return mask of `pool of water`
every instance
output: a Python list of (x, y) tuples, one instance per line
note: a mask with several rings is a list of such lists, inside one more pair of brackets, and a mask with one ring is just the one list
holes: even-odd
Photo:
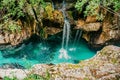
[(49, 44), (49, 42), (40, 43), (42, 42), (40, 42), (36, 44), (36, 43), (31, 42), (27, 44), (22, 44), (21, 46), (17, 47), (12, 47), (5, 50), (0, 51), (0, 65), (7, 63), (16, 63), (25, 67), (26, 68), (27, 68), (35, 64), (42, 63), (48, 64), (52, 63), (55, 64), (67, 62), (68, 63), (77, 63), (81, 60), (89, 59), (90, 58), (94, 56), (95, 54), (95, 52), (90, 50), (87, 45), (82, 39), (76, 46), (73, 46), (69, 44), (69, 46), (66, 51), (66, 53), (67, 53), (69, 57), (68, 59), (64, 58), (65, 57), (60, 58), (60, 53), (61, 45), (59, 44), (57, 45), (56, 43), (52, 42), (54, 44)]

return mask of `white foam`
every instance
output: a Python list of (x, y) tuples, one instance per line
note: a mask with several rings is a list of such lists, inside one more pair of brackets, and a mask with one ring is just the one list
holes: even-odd
[(75, 51), (77, 49), (75, 48), (70, 48), (69, 51)]
[(63, 58), (68, 59), (72, 58), (67, 54), (67, 51), (63, 48), (62, 47), (59, 51), (60, 53), (59, 58), (62, 59)]

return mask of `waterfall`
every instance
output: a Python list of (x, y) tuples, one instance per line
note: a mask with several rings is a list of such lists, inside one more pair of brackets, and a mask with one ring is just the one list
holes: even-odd
[(73, 44), (73, 47), (78, 43), (82, 35), (82, 30), (77, 30), (76, 33)]
[(77, 30), (76, 33), (73, 44), (73, 48), (75, 46), (77, 39), (77, 38), (79, 34), (79, 31), (81, 30)]
[(80, 39), (82, 35), (82, 31), (83, 33), (82, 29), (79, 33), (79, 34), (78, 38), (76, 42), (77, 42), (77, 44)]
[(76, 44), (78, 44), (80, 39), (82, 35), (82, 30), (77, 30), (75, 36), (73, 43), (72, 48), (68, 49), (71, 51), (75, 51), (77, 49), (74, 47), (78, 45)]
[(62, 48), (64, 48), (65, 39), (66, 35), (66, 27), (64, 22), (63, 32), (62, 41)]
[(66, 19), (65, 9), (66, 5), (65, 7), (65, 1), (63, 1), (62, 12), (63, 12), (64, 20), (63, 34), (62, 39), (62, 47), (59, 52), (60, 52), (59, 58), (63, 58), (68, 59), (71, 57), (69, 56), (68, 55), (67, 50), (69, 41), (70, 33), (70, 24), (67, 18)]
[(62, 48), (63, 48), (67, 49), (68, 47), (69, 40), (70, 32), (70, 24), (67, 19), (66, 21), (65, 19), (64, 24), (63, 31), (62, 44)]
[(65, 48), (67, 49), (68, 48), (68, 44), (70, 35), (70, 22), (69, 24), (68, 20), (65, 20), (66, 33), (66, 44)]

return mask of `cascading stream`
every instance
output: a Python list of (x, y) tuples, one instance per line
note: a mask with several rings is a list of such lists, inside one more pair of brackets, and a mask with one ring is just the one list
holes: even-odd
[(71, 57), (67, 55), (69, 54), (68, 53), (67, 50), (69, 41), (70, 33), (70, 24), (67, 18), (66, 19), (65, 9), (66, 5), (65, 7), (65, 1), (63, 1), (62, 12), (63, 12), (64, 20), (63, 34), (62, 41), (62, 47), (59, 52), (60, 52), (59, 58), (63, 58), (68, 59)]
[(83, 33), (82, 29), (79, 33), (79, 34), (78, 38), (76, 42), (77, 42), (77, 44), (80, 39), (82, 35), (82, 31)]
[(66, 38), (66, 45), (65, 47), (67, 50), (69, 41), (70, 33), (70, 22), (69, 24), (68, 20), (65, 20), (65, 25), (67, 30), (66, 35), (67, 35)]
[(64, 48), (65, 39), (66, 35), (65, 37), (66, 33), (66, 28), (65, 23), (63, 29), (62, 41), (62, 48)]
[(68, 20), (63, 21), (66, 23), (64, 23), (63, 32), (62, 44), (62, 48), (63, 48), (67, 49), (68, 47), (69, 40), (70, 32), (70, 22), (69, 24)]
[(79, 31), (81, 30), (77, 30), (76, 33), (75, 38), (73, 44), (73, 48), (76, 44), (77, 38), (79, 34)]
[(73, 47), (76, 46), (76, 45), (79, 41), (82, 35), (82, 30), (77, 30), (76, 33), (75, 38), (73, 43)]

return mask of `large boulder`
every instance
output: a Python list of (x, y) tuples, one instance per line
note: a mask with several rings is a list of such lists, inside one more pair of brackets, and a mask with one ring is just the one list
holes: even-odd
[(101, 25), (101, 23), (100, 22), (88, 23), (87, 23), (83, 20), (78, 20), (77, 25), (75, 28), (76, 29), (80, 29), (84, 31), (90, 32), (91, 31), (98, 31), (100, 29)]
[(95, 16), (87, 16), (86, 21), (88, 23), (96, 22), (97, 21), (97, 17)]
[[(120, 35), (118, 34), (120, 34), (120, 30), (109, 30), (105, 32), (102, 32), (99, 37), (96, 41), (96, 44), (103, 44), (110, 40), (116, 40), (116, 41), (120, 39)], [(119, 42), (118, 41), (118, 43), (119, 43)]]
[[(22, 26), (24, 25), (21, 23), (22, 22), (18, 20), (18, 22), (16, 22), (11, 20), (9, 21), (7, 22), (9, 23), (4, 23), (3, 28), (5, 29), (1, 29), (0, 40), (0, 45), (8, 44), (13, 45), (18, 45), (18, 44), (23, 42), (23, 40), (30, 38), (31, 34), (31, 30), (30, 27), (25, 27), (25, 24), (23, 29), (22, 27), (21, 29), (21, 25)], [(10, 26), (15, 26), (10, 28), (9, 29)], [(20, 28), (18, 28), (19, 26)]]
[(46, 29), (46, 33), (49, 35), (54, 35), (62, 31), (62, 29), (60, 28), (51, 27), (47, 27)]

